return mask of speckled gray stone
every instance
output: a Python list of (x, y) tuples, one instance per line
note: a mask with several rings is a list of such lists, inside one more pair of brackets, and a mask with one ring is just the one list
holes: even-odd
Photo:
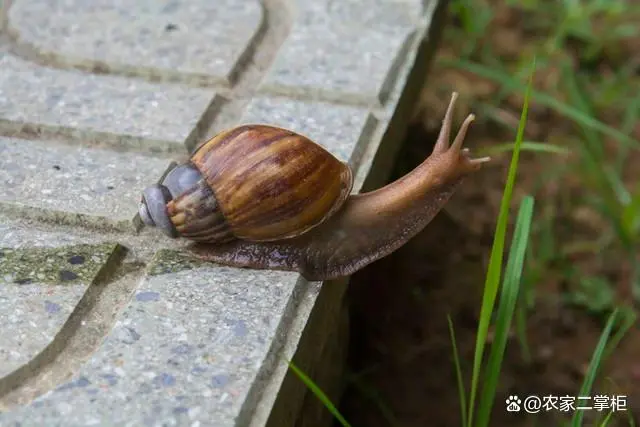
[[(318, 282), (308, 283), (295, 273), (240, 269), (214, 265), (188, 256), (183, 241), (170, 239), (149, 227), (132, 234), (130, 227), (143, 187), (159, 180), (170, 159), (159, 150), (184, 153), (202, 135), (239, 123), (261, 122), (282, 126), (305, 134), (356, 169), (354, 191), (359, 191), (365, 177), (377, 174), (370, 168), (381, 141), (400, 134), (405, 116), (395, 113), (436, 3), (426, 0), (217, 1), (145, 0), (141, 2), (12, 0), (8, 36), (0, 52), (0, 133), (16, 137), (0, 139), (0, 246), (13, 260), (1, 267), (0, 324), (17, 323), (18, 335), (6, 340), (0, 362), (11, 363), (0, 372), (0, 426), (121, 426), (264, 427), (272, 413), (271, 425), (295, 425), (304, 402), (314, 399), (300, 382), (289, 383), (287, 360), (296, 359), (318, 374), (325, 368), (320, 361), (335, 333), (344, 288), (329, 288)], [(18, 249), (33, 259), (70, 244), (97, 245), (106, 241), (120, 244), (98, 279), (86, 289), (87, 278), (76, 267), (81, 255), (67, 257), (71, 266), (53, 276), (39, 268), (30, 269), (15, 262)], [(49, 221), (20, 214), (24, 212), (42, 212)], [(19, 322), (35, 311), (35, 325)], [(26, 368), (14, 369), (39, 353)], [(189, 83), (184, 85), (156, 83), (168, 80)], [(50, 340), (57, 329), (66, 338)], [(402, 111), (409, 111), (411, 103), (404, 98)], [(308, 346), (310, 342), (326, 349), (318, 351)], [(303, 425), (320, 425), (308, 420)]]
[(422, 0), (369, 0), (365, 2), (361, 0), (319, 0), (311, 1), (301, 0), (299, 5), (303, 19), (323, 20), (359, 28), (364, 27), (378, 29), (384, 27), (416, 27), (424, 16), (424, 5)]
[(77, 64), (101, 62), (111, 69), (137, 69), (142, 75), (146, 71), (160, 76), (189, 75), (196, 81), (215, 82), (228, 82), (262, 22), (262, 11), (258, 0), (197, 0), (188, 2), (176, 0), (143, 0), (139, 1), (85, 0), (50, 1), (44, 0), (15, 0), (9, 12), (9, 27), (17, 36), (19, 41), (33, 46), (38, 52), (56, 56), (59, 61)]
[(2, 209), (0, 209), (0, 247), (7, 248), (44, 247), (53, 247), (81, 243), (89, 243), (79, 234), (95, 239), (95, 236), (89, 236), (80, 229), (78, 234), (71, 234), (67, 232), (59, 230), (53, 230), (49, 227), (40, 225), (37, 230), (32, 224), (25, 225), (17, 218), (13, 218), (2, 214)]
[(15, 284), (7, 285), (0, 276), (0, 323), (2, 327), (0, 331), (0, 379), (30, 360), (52, 341), (79, 301), (87, 288), (88, 283), (69, 286), (51, 286), (37, 283), (31, 284)]
[(241, 120), (246, 123), (268, 123), (290, 129), (305, 135), (331, 152), (344, 162), (349, 162), (352, 166), (357, 167), (362, 153), (362, 149), (376, 122), (367, 109), (348, 106), (343, 106), (321, 102), (308, 102), (296, 101), (285, 98), (278, 98), (256, 97), (249, 103)]
[(133, 229), (132, 221), (137, 214), (141, 191), (148, 185), (157, 181), (170, 164), (168, 160), (155, 159), (133, 154), (121, 153), (99, 149), (65, 146), (56, 146), (51, 142), (40, 142), (0, 137), (0, 209), (9, 208), (13, 205), (32, 207), (69, 215), (71, 220), (78, 214), (91, 217), (99, 217), (98, 223), (103, 222), (109, 225), (124, 229)]
[[(184, 424), (199, 421), (204, 425), (231, 426), (238, 417), (246, 417), (242, 409), (261, 385), (258, 375), (268, 362), (270, 349), (278, 339), (278, 326), (294, 304), (292, 300), (300, 290), (299, 275), (292, 273), (266, 272), (219, 267), (190, 270), (150, 277), (136, 292), (128, 308), (96, 355), (74, 378), (54, 392), (35, 401), (30, 407), (0, 416), (0, 423), (14, 419), (37, 424), (44, 420), (64, 417), (66, 425), (86, 425), (92, 423), (118, 425), (126, 420), (134, 423), (173, 422)], [(357, 163), (358, 146), (372, 129), (374, 123), (367, 109), (321, 103), (305, 103), (283, 99), (256, 98), (250, 102), (242, 118), (243, 122), (268, 122), (302, 132), (317, 140), (343, 160)], [(108, 418), (115, 407), (123, 418)], [(63, 153), (55, 149), (53, 156)], [(73, 158), (66, 154), (60, 158)]]
[(41, 67), (0, 51), (0, 127), (12, 127), (16, 129), (25, 124), (32, 125), (37, 128), (68, 129), (86, 142), (93, 140), (98, 144), (105, 133), (115, 138), (123, 145), (133, 145), (162, 150), (185, 151), (184, 144), (192, 139), (197, 125), (216, 94), (212, 90), (190, 88), (178, 85), (154, 84), (142, 81), (102, 75), (91, 75), (78, 72), (59, 70)]
[(80, 371), (66, 383), (27, 406), (0, 415), (0, 425), (9, 425), (15, 420), (27, 425), (68, 426), (93, 425), (176, 425), (229, 426), (245, 423), (249, 414), (243, 412), (243, 406), (250, 405), (260, 384), (259, 372), (275, 362), (268, 355), (281, 339), (283, 319), (295, 305), (297, 274), (274, 272), (258, 272), (221, 267), (207, 268), (149, 277), (137, 290), (133, 299), (101, 347)]
[(0, 379), (22, 365), (28, 362), (54, 340), (67, 319), (77, 305), (92, 281), (110, 257), (115, 245), (80, 245), (50, 249), (11, 249), (0, 246), (0, 326)]
[(318, 97), (329, 100), (348, 100), (373, 105), (386, 100), (392, 82), (404, 57), (408, 42), (415, 28), (412, 22), (416, 17), (400, 2), (375, 1), (380, 8), (373, 7), (367, 2), (335, 2), (326, 0), (318, 3), (310, 2), (302, 6), (300, 15), (260, 89), (267, 93)]

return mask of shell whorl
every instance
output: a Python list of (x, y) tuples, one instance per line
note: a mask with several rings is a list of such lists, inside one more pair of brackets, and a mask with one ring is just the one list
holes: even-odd
[(172, 223), (181, 237), (187, 238), (195, 241), (223, 243), (234, 239), (234, 235), (220, 210), (214, 194), (204, 178), (199, 181), (176, 198), (167, 202), (167, 212)]
[(190, 161), (170, 170), (159, 184), (152, 185), (144, 190), (139, 209), (139, 213), (142, 220), (147, 226), (156, 227), (172, 238), (183, 237), (196, 241), (215, 242), (221, 243), (235, 238), (218, 207), (215, 196), (200, 172)]
[(253, 241), (271, 241), (297, 236), (318, 225), (340, 208), (350, 193), (353, 183), (353, 178), (349, 167), (319, 145), (299, 134), (280, 128), (264, 125), (245, 125), (220, 133), (203, 145), (193, 154), (191, 161), (199, 170), (210, 188), (219, 209), (236, 238)]

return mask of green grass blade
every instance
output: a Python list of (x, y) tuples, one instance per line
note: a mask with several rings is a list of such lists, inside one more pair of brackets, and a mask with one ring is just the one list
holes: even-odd
[(527, 290), (527, 287), (525, 283), (524, 289), (519, 293), (519, 303), (516, 312), (516, 331), (521, 350), (522, 356), (526, 364), (530, 364), (532, 361), (531, 353), (529, 347), (526, 331), (527, 313), (527, 298), (525, 294)]
[[(624, 230), (620, 223), (620, 205), (627, 204), (631, 197), (626, 189), (619, 171), (615, 171), (611, 166), (602, 162), (604, 155), (604, 141), (600, 136), (585, 126), (580, 126), (582, 132), (583, 162), (591, 179), (595, 181), (611, 215), (611, 220), (615, 223), (614, 228), (624, 234)], [(586, 115), (594, 117), (594, 109), (586, 91), (568, 62), (564, 62), (562, 68), (562, 74), (569, 97), (568, 101)], [(625, 243), (628, 247), (629, 236), (621, 235), (620, 237)]]
[[(590, 364), (578, 396), (589, 396), (598, 371), (603, 361), (603, 356), (612, 330), (618, 316), (618, 309), (615, 309), (609, 318), (591, 359)], [(584, 417), (584, 411), (575, 411), (574, 415), (571, 423), (572, 427), (580, 427)]]
[(624, 228), (627, 235), (631, 236), (633, 241), (636, 241), (640, 230), (640, 190), (636, 194), (632, 195), (630, 201), (624, 208), (622, 214), (621, 223)]
[(334, 417), (340, 422), (343, 427), (352, 427), (341, 414), (325, 393), (301, 370), (291, 361), (287, 361), (290, 368), (300, 379), (314, 394), (325, 406)]
[[(636, 148), (640, 148), (640, 142), (611, 127), (571, 106), (561, 102), (548, 94), (536, 91), (532, 91), (531, 98), (535, 101), (550, 108), (582, 125), (601, 132)], [(505, 72), (490, 68), (483, 65), (462, 59), (442, 61), (443, 65), (465, 70), (503, 85), (507, 89), (514, 91), (523, 89), (522, 84)]]
[(617, 331), (609, 341), (608, 347), (604, 354), (603, 359), (608, 359), (612, 352), (613, 352), (629, 329), (635, 324), (637, 319), (637, 315), (632, 307), (624, 307), (620, 312), (619, 316), (623, 324)]
[(534, 199), (530, 196), (526, 196), (521, 202), (507, 265), (505, 271), (504, 279), (495, 327), (495, 335), (485, 371), (487, 373), (479, 405), (477, 426), (482, 427), (488, 426), (492, 407), (494, 401), (502, 363), (515, 310), (518, 299), (525, 257), (529, 239), (533, 214)]
[(614, 413), (613, 411), (610, 411), (607, 415), (602, 422), (603, 423), (598, 424), (599, 426), (600, 427), (606, 427), (609, 423)]
[(609, 185), (616, 197), (618, 204), (622, 205), (626, 205), (630, 203), (632, 199), (631, 195), (625, 185), (622, 179), (622, 176), (608, 165), (603, 167), (604, 173)]
[(623, 132), (630, 133), (632, 132), (635, 125), (640, 119), (640, 97), (633, 97), (630, 101), (625, 112), (623, 122), (621, 128)]
[(636, 425), (635, 420), (633, 415), (633, 411), (627, 411), (627, 417), (629, 424), (630, 427), (636, 427)]
[(451, 341), (452, 342), (454, 361), (454, 366), (456, 373), (457, 382), (459, 395), (459, 399), (461, 408), (461, 413), (462, 427), (465, 427), (467, 424), (467, 411), (466, 394), (463, 381), (462, 370), (461, 365), (459, 359), (459, 355), (456, 343), (455, 333), (452, 320), (449, 314), (447, 317), (448, 322)]
[[(569, 98), (568, 102), (579, 111), (586, 116), (590, 117), (594, 117), (593, 108), (585, 92), (581, 86), (571, 65), (565, 60), (561, 66), (561, 73)], [(581, 126), (584, 142), (592, 156), (597, 159), (602, 158), (604, 148), (602, 138), (597, 134), (593, 132), (587, 127)]]
[(468, 427), (472, 427), (476, 393), (480, 375), (480, 369), (483, 357), (486, 340), (500, 280), (502, 266), (504, 245), (506, 233), (508, 217), (520, 152), (520, 147), (523, 137), (532, 85), (536, 62), (534, 57), (527, 87), (525, 94), (525, 98), (512, 157), (499, 214), (487, 272), (486, 276), (475, 349), (469, 405)]

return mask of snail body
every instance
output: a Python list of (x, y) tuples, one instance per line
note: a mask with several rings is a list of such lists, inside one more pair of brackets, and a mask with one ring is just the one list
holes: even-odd
[(454, 93), (446, 113), (440, 135), (432, 153), (421, 165), (402, 178), (378, 190), (362, 194), (350, 194), (353, 186), (353, 174), (350, 168), (322, 147), (303, 135), (284, 129), (267, 125), (243, 125), (220, 133), (198, 148), (187, 162), (171, 170), (161, 182), (144, 190), (139, 210), (140, 217), (147, 226), (156, 226), (171, 238), (184, 237), (197, 243), (190, 250), (203, 259), (240, 267), (297, 271), (310, 280), (323, 280), (349, 275), (366, 265), (394, 251), (425, 227), (446, 202), (465, 175), (479, 168), (489, 158), (471, 159), (461, 145), (474, 116), (468, 116), (450, 148), (449, 143), (453, 106), (458, 95)]

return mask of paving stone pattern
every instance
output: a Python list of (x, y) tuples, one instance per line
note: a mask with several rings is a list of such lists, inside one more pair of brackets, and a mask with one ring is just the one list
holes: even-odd
[(142, 227), (136, 210), (142, 188), (160, 179), (172, 161), (183, 160), (194, 146), (220, 130), (241, 123), (270, 123), (304, 133), (349, 163), (357, 171), (356, 190), (360, 188), (405, 87), (420, 44), (426, 36), (436, 1), (408, 0), (219, 0), (145, 0), (134, 2), (98, 0), (5, 0), (0, 14), (0, 189), (0, 426), (176, 425), (195, 426), (264, 426), (283, 378), (283, 359), (292, 357), (321, 286), (292, 273), (238, 269), (202, 263), (180, 251), (186, 243), (167, 239), (158, 232)]

